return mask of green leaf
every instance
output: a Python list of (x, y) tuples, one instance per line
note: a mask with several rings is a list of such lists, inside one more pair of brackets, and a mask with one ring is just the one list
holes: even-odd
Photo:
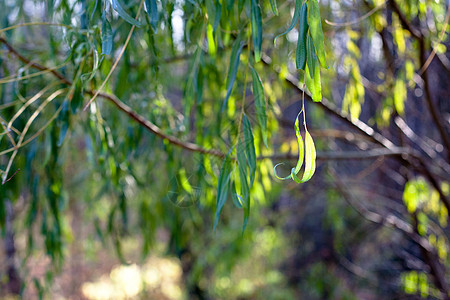
[(307, 40), (307, 61), (309, 72), (310, 77), (313, 78), (314, 78), (314, 74), (316, 65), (315, 66), (314, 59), (318, 60), (317, 59), (317, 57), (315, 53), (315, 49), (313, 41), (310, 35), (308, 35)]
[(264, 143), (267, 149), (268, 148), (267, 139), (267, 121), (266, 108), (264, 91), (262, 83), (259, 76), (254, 68), (251, 68), (252, 73), (253, 85), (253, 91), (255, 102), (256, 116), (260, 126), (263, 140)]
[(249, 167), (250, 167), (250, 186), (252, 186), (255, 178), (256, 166), (256, 155), (255, 150), (253, 133), (252, 133), (250, 121), (244, 113), (243, 120), (243, 129), (245, 142), (245, 154), (247, 158)]
[(274, 38), (274, 46), (276, 43), (277, 38), (288, 33), (294, 28), (297, 23), (299, 19), (300, 14), (300, 10), (302, 2), (302, 0), (296, 0), (295, 8), (293, 17), (292, 21), (290, 25), (286, 31), (278, 35)]
[(298, 31), (297, 50), (295, 64), (296, 62), (297, 69), (301, 69), (303, 70), (305, 69), (306, 59), (306, 42), (308, 34), (308, 26), (307, 13), (308, 9), (305, 2), (304, 2), (300, 11), (300, 22)]
[(107, 19), (105, 15), (105, 11), (103, 11), (102, 16), (102, 54), (108, 55), (111, 53), (112, 49), (112, 31), (111, 26)]
[(241, 196), (236, 193), (236, 188), (235, 183), (233, 180), (231, 188), (232, 200), (234, 204), (237, 208), (242, 208), (242, 206), (243, 200)]
[(242, 41), (242, 38), (240, 34), (237, 39), (235, 41), (233, 45), (230, 58), (230, 62), (228, 71), (226, 84), (227, 88), (227, 91), (222, 108), (222, 112), (224, 110), (227, 105), (228, 100), (231, 94), (236, 77), (240, 59), (240, 55), (245, 42)]
[(308, 22), (310, 30), (311, 35), (317, 52), (317, 56), (322, 67), (328, 68), (326, 63), (325, 56), (325, 51), (323, 31), (322, 29), (320, 13), (319, 5), (317, 0), (310, 0), (306, 3), (308, 3)]
[(299, 128), (299, 120), (300, 112), (297, 116), (295, 123), (295, 132), (298, 144), (299, 156), (297, 164), (295, 168), (293, 168), (295, 174), (298, 174), (302, 166), (304, 158), (304, 146), (303, 141)]
[(230, 182), (231, 170), (232, 167), (230, 155), (231, 155), (232, 149), (230, 149), (225, 158), (223, 163), (219, 177), (218, 183), (217, 196), (216, 210), (214, 224), (214, 230), (215, 230), (219, 220), (222, 209), (225, 204), (227, 199), (230, 186)]
[(154, 32), (156, 33), (158, 28), (157, 26), (158, 26), (159, 17), (158, 13), (156, 0), (145, 0), (145, 5), (146, 11), (148, 15), (150, 18), (150, 24)]
[(124, 10), (120, 4), (119, 0), (112, 0), (113, 9), (119, 14), (119, 16), (129, 23), (133, 25), (138, 27), (141, 25), (138, 21), (134, 19)]
[(301, 179), (298, 178), (296, 174), (294, 169), (292, 169), (291, 173), (293, 180), (297, 183), (303, 183), (309, 181), (312, 177), (315, 171), (316, 163), (316, 151), (313, 139), (306, 128), (305, 127), (306, 132), (305, 133), (305, 170)]
[(278, 15), (278, 11), (277, 4), (276, 0), (270, 0), (270, 5), (271, 3), (272, 12), (275, 14), (273, 15)]
[(239, 142), (237, 148), (237, 156), (239, 173), (241, 190), (242, 200), (242, 205), (244, 209), (244, 219), (243, 230), (244, 230), (248, 221), (250, 210), (250, 191), (249, 184), (247, 178), (247, 165), (246, 152), (244, 148), (244, 142)]
[(314, 78), (311, 78), (309, 68), (309, 63), (307, 63), (305, 73), (306, 71), (306, 85), (310, 92), (312, 97), (313, 101), (318, 102), (320, 102), (322, 98), (321, 85), (320, 70), (319, 63), (317, 58), (314, 54), (312, 57), (312, 67), (314, 70)]
[(262, 20), (261, 9), (258, 3), (258, 0), (251, 0), (251, 25), (253, 41), (254, 48), (255, 62), (259, 62), (261, 58), (262, 33)]
[(221, 2), (217, 0), (206, 0), (206, 7), (208, 15), (208, 19), (210, 23), (213, 28), (213, 32), (216, 30), (220, 22), (222, 7)]

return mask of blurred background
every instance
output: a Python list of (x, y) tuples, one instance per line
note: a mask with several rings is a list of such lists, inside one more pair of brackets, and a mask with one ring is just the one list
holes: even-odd
[[(274, 37), (288, 29), (299, 1), (213, 0), (95, 0), (6, 0), (0, 2), (0, 170), (0, 298), (8, 299), (445, 299), (449, 298), (449, 284), (450, 134), (449, 0), (323, 0), (319, 2), (328, 68), (321, 67), (322, 102), (312, 102), (307, 89), (302, 97), (304, 72), (295, 67), (298, 25), (274, 43)], [(219, 181), (225, 154), (240, 142), (243, 112), (251, 122), (257, 160), (255, 180), (250, 191), (250, 217), (243, 231), (244, 208), (233, 192), (229, 193), (217, 226), (213, 230)], [(275, 179), (273, 167), (285, 177), (296, 163), (299, 151), (293, 124), (302, 106), (304, 96), (307, 126), (317, 149), (317, 168), (311, 180), (303, 184)], [(262, 128), (250, 68), (254, 68), (262, 81), (268, 128)], [(256, 21), (251, 19), (255, 6), (261, 10), (262, 38), (261, 62), (254, 61)], [(241, 187), (237, 164), (233, 163), (232, 182)], [(223, 103), (233, 77), (233, 64), (236, 68), (229, 101)], [(245, 36), (236, 58), (234, 47), (241, 36)], [(268, 148), (263, 143), (264, 133), (268, 135)]]

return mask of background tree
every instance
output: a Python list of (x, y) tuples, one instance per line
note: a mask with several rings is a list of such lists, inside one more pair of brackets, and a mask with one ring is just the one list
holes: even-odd
[[(156, 1), (42, 1), (22, 0), (0, 2), (0, 124), (0, 164), (2, 180), (0, 191), (0, 220), (4, 253), (1, 265), (0, 295), (17, 294), (26, 298), (53, 295), (94, 297), (84, 283), (95, 280), (112, 267), (111, 251), (123, 263), (159, 265), (180, 267), (180, 279), (171, 285), (177, 294), (164, 293), (163, 285), (157, 289), (142, 275), (143, 284), (125, 295), (160, 298), (368, 299), (414, 297), (445, 299), (449, 297), (448, 229), (450, 156), (449, 125), (450, 114), (448, 32), (449, 4), (442, 1), (320, 1), (295, 1), (221, 0)], [(295, 181), (276, 180), (273, 166), (282, 162), (275, 170)], [(305, 141), (304, 169), (299, 169), (299, 154)], [(323, 27), (323, 46), (319, 35)], [(302, 178), (311, 180), (297, 185)]]

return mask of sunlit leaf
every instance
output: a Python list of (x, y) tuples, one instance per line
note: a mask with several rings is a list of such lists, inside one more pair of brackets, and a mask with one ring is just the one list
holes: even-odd
[(266, 111), (265, 96), (263, 86), (259, 76), (255, 69), (251, 68), (252, 73), (253, 85), (253, 91), (255, 102), (256, 116), (260, 126), (262, 135), (263, 141), (266, 147), (268, 147), (267, 140), (267, 118)]
[(305, 169), (302, 178), (298, 178), (297, 173), (295, 173), (295, 169), (293, 168), (291, 172), (292, 178), (296, 183), (303, 183), (309, 181), (312, 177), (315, 171), (316, 165), (316, 151), (315, 147), (314, 142), (308, 130), (306, 130), (305, 135)]
[(297, 140), (298, 146), (299, 155), (297, 164), (295, 168), (294, 169), (294, 173), (297, 175), (300, 170), (302, 166), (304, 158), (304, 146), (302, 137), (300, 132), (299, 125), (299, 118), (300, 114), (298, 114), (295, 123), (295, 132)]
[(308, 22), (310, 30), (311, 35), (316, 49), (316, 53), (320, 63), (324, 68), (328, 68), (326, 63), (325, 56), (325, 51), (323, 31), (322, 29), (320, 13), (319, 5), (317, 0), (307, 0), (308, 6)]
[(313, 101), (318, 102), (320, 102), (322, 98), (321, 86), (320, 69), (318, 59), (313, 54), (313, 58), (314, 78), (311, 78), (309, 68), (309, 64), (306, 65), (306, 85), (310, 92), (312, 97)]

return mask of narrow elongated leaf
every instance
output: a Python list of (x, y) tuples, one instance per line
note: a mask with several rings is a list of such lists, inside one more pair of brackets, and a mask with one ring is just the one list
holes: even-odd
[(113, 9), (118, 13), (121, 18), (122, 18), (127, 22), (135, 26), (139, 27), (141, 24), (136, 20), (129, 15), (122, 7), (119, 1), (120, 0), (112, 0)]
[(295, 8), (293, 18), (290, 25), (286, 31), (278, 35), (274, 38), (274, 44), (276, 44), (276, 42), (277, 38), (290, 32), (295, 26), (298, 22), (300, 14), (300, 9), (302, 4), (302, 0), (296, 0)]
[(237, 147), (237, 156), (239, 173), (241, 190), (242, 200), (242, 205), (244, 209), (244, 221), (243, 230), (244, 230), (248, 221), (250, 210), (250, 190), (248, 181), (247, 176), (247, 165), (246, 152), (244, 148), (244, 143), (240, 142)]
[(322, 98), (321, 85), (320, 70), (319, 63), (317, 57), (313, 55), (313, 58), (314, 78), (311, 78), (309, 68), (309, 64), (307, 64), (305, 72), (306, 72), (306, 85), (309, 90), (311, 93), (312, 99), (316, 102), (320, 102)]
[(306, 3), (304, 3), (301, 8), (300, 14), (299, 25), (299, 31), (297, 44), (296, 55), (296, 65), (297, 69), (301, 69), (304, 70), (305, 68), (306, 61), (307, 55), (307, 35), (308, 31), (307, 14), (307, 7)]
[(261, 130), (263, 141), (266, 147), (268, 147), (267, 140), (267, 121), (266, 108), (264, 91), (262, 83), (259, 76), (254, 68), (251, 68), (252, 73), (253, 85), (253, 92), (255, 101), (256, 115)]
[(313, 41), (310, 35), (308, 35), (307, 40), (307, 61), (309, 72), (310, 77), (313, 78), (314, 78), (315, 69), (315, 65), (314, 60), (315, 58), (317, 61), (317, 57), (315, 53), (315, 49)]
[(222, 107), (222, 111), (224, 110), (227, 105), (228, 100), (231, 94), (236, 77), (240, 59), (240, 55), (245, 42), (242, 41), (241, 35), (239, 35), (237, 39), (235, 41), (233, 45), (230, 58), (230, 62), (228, 70), (226, 85), (227, 87), (227, 91), (225, 99)]
[(214, 222), (214, 230), (215, 230), (219, 220), (222, 209), (225, 204), (227, 199), (230, 186), (230, 178), (232, 166), (231, 161), (230, 154), (231, 156), (232, 149), (230, 149), (225, 158), (223, 163), (219, 177), (218, 183), (217, 196), (216, 210)]
[(105, 11), (103, 11), (102, 16), (102, 54), (108, 55), (111, 53), (112, 49), (112, 31), (111, 26), (107, 19), (105, 15)]
[(236, 193), (236, 188), (234, 180), (231, 185), (232, 200), (234, 204), (237, 208), (242, 208), (243, 200), (241, 196)]
[(270, 5), (271, 3), (272, 12), (275, 14), (273, 15), (278, 15), (278, 11), (277, 4), (276, 0), (270, 0)]
[(296, 119), (295, 126), (295, 132), (298, 144), (299, 156), (297, 164), (295, 168), (294, 169), (294, 173), (297, 174), (300, 170), (302, 166), (304, 158), (304, 146), (303, 141), (299, 128), (299, 118), (300, 114), (298, 114)]
[(255, 150), (253, 133), (252, 133), (250, 121), (244, 113), (243, 120), (243, 126), (245, 149), (245, 154), (247, 158), (249, 167), (250, 167), (250, 187), (252, 186), (255, 178), (256, 166), (256, 155)]
[(308, 0), (308, 23), (310, 28), (310, 32), (315, 46), (318, 59), (323, 68), (328, 68), (326, 63), (325, 56), (325, 51), (323, 31), (322, 29), (320, 13), (319, 5), (317, 0)]
[(156, 0), (145, 0), (145, 3), (146, 11), (150, 19), (150, 24), (152, 28), (155, 33), (157, 32), (157, 27), (159, 19), (158, 13)]
[(251, 25), (253, 41), (254, 48), (255, 62), (259, 62), (261, 58), (262, 33), (262, 20), (261, 9), (259, 5), (258, 0), (251, 0)]
[(296, 173), (295, 173), (293, 168), (291, 172), (291, 173), (293, 180), (297, 183), (303, 183), (309, 181), (312, 177), (315, 171), (316, 163), (316, 151), (313, 139), (312, 138), (308, 131), (309, 130), (306, 130), (305, 135), (305, 170), (301, 179), (297, 177)]

